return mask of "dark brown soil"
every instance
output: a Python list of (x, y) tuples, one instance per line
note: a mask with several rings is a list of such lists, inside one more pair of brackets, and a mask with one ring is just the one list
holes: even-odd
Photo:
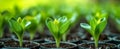
[(77, 35), (71, 34), (67, 36), (67, 41), (73, 42), (71, 41), (78, 41), (82, 39)]
[(99, 40), (102, 40), (100, 41), (105, 40), (109, 40), (107, 35), (103, 34), (101, 34)]
[[(111, 48), (109, 49), (115, 48), (115, 46), (116, 45), (112, 44), (107, 43), (109, 44), (104, 43), (103, 45), (103, 43), (98, 45), (98, 49), (107, 49)], [(89, 43), (90, 44), (85, 43), (83, 44), (81, 44), (80, 47), (85, 48), (96, 49), (94, 44), (92, 42), (91, 44)]]
[[(6, 47), (20, 47), (19, 44), (19, 42), (17, 41), (15, 41), (11, 39), (12, 40), (8, 40), (4, 41), (5, 48)], [(33, 42), (25, 41), (24, 43), (23, 41), (23, 46), (21, 47), (26, 48), (34, 48), (39, 47), (39, 44)]]
[(11, 37), (11, 33), (7, 32), (5, 33), (4, 33), (2, 38), (10, 38)]
[(116, 26), (112, 27), (111, 26), (110, 32), (117, 34), (120, 34), (120, 33), (117, 28), (114, 27)]
[[(36, 33), (33, 40), (42, 39), (43, 39), (47, 36), (49, 35), (42, 34), (41, 36), (40, 33)], [(30, 40), (30, 35), (29, 37), (27, 32), (26, 35), (25, 34), (23, 39), (26, 40)]]
[[(75, 45), (65, 44), (66, 43), (61, 43), (60, 46), (60, 48), (72, 48), (77, 47)], [(48, 44), (42, 44), (43, 47), (52, 48), (56, 48), (56, 44), (54, 43), (50, 43)]]
[[(32, 41), (39, 42), (39, 43), (44, 42), (45, 42), (45, 38), (50, 37), (50, 36), (43, 34), (40, 35), (40, 33), (36, 33)], [(24, 37), (23, 35), (23, 40), (26, 41), (30, 41), (30, 38), (29, 33), (25, 33)], [(18, 39), (16, 35), (12, 35), (14, 37), (11, 37), (15, 39), (18, 40)]]
[[(69, 35), (66, 37), (66, 41), (71, 42), (73, 42), (81, 40), (81, 38), (80, 37), (76, 35), (77, 36), (73, 35)], [(51, 41), (55, 41), (53, 37), (47, 37), (46, 39), (50, 40)], [(62, 41), (62, 40), (61, 39), (61, 41)]]
[[(101, 34), (99, 38), (100, 41), (107, 40), (109, 40), (107, 35), (103, 34)], [(88, 33), (87, 32), (85, 38), (82, 39), (85, 40), (94, 40), (90, 38), (92, 38), (92, 36)]]

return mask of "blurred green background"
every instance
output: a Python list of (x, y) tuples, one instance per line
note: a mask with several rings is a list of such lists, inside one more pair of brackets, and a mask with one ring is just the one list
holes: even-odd
[(89, 15), (90, 14), (96, 13), (101, 11), (105, 11), (103, 12), (108, 14), (108, 17), (112, 18), (114, 17), (113, 21), (114, 20), (115, 20), (117, 24), (118, 20), (117, 22), (116, 19), (117, 17), (119, 20), (120, 16), (119, 18), (120, 14), (119, 15), (120, 11), (120, 3), (119, 5), (120, 1), (118, 0), (0, 0), (0, 10), (1, 16), (9, 16), (4, 19), (16, 18), (17, 19), (19, 17), (24, 18), (26, 16), (35, 16), (39, 14), (41, 15), (40, 23), (42, 23), (39, 25), (44, 25), (44, 23), (47, 17), (67, 16), (68, 18), (72, 20), (73, 24), (76, 25), (73, 23), (77, 23), (75, 22), (79, 23), (81, 18)]

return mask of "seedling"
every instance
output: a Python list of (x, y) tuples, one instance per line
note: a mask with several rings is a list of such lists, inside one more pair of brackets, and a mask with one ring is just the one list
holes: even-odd
[(33, 40), (34, 36), (39, 24), (40, 20), (40, 15), (36, 15), (38, 16), (26, 16), (25, 19), (29, 24), (26, 28), (28, 32), (29, 30), (30, 33), (30, 40)]
[(4, 32), (3, 29), (4, 31), (4, 26), (6, 26), (8, 22), (8, 20), (12, 18), (12, 15), (9, 11), (5, 10), (6, 11), (2, 11), (0, 14), (0, 38), (2, 38), (4, 33)]
[(17, 21), (13, 19), (9, 20), (10, 29), (16, 34), (19, 40), (19, 43), (20, 47), (24, 44), (22, 43), (23, 41), (23, 36), (25, 28), (26, 27), (27, 27), (29, 23), (25, 23), (27, 22), (23, 19), (21, 19), (20, 16), (17, 20)]
[(88, 16), (89, 20), (88, 19), (89, 24), (84, 23), (80, 23), (80, 26), (88, 31), (93, 37), (95, 44), (96, 49), (98, 47), (98, 43), (99, 37), (102, 32), (106, 26), (107, 22), (107, 20), (104, 14), (103, 16), (102, 13), (100, 16), (100, 13), (96, 13), (96, 15), (94, 16)]
[(69, 26), (71, 23), (69, 20), (68, 21), (66, 17), (61, 17), (57, 19), (55, 18), (56, 19), (49, 18), (46, 20), (46, 24), (48, 28), (53, 36), (56, 42), (56, 47), (59, 47), (60, 46), (60, 42), (62, 37), (66, 32), (68, 30)]

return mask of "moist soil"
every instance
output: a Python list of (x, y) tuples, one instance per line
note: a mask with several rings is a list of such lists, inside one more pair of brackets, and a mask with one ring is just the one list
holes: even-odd
[[(17, 41), (15, 41), (11, 39), (9, 40), (5, 40), (4, 43), (4, 47), (20, 47), (19, 44), (19, 42)], [(33, 42), (25, 41), (23, 42), (23, 46), (21, 47), (26, 48), (30, 48), (35, 49), (33, 48), (39, 47), (39, 44)]]
[(103, 43), (105, 44), (100, 44), (99, 43), (98, 48), (96, 48), (94, 44), (93, 43), (91, 44), (83, 43), (85, 44), (81, 44), (80, 47), (93, 49), (108, 49), (112, 49), (116, 48), (114, 44), (110, 44), (110, 43), (107, 44)]
[[(99, 38), (99, 41), (108, 40), (109, 40), (108, 36), (105, 34), (101, 34)], [(82, 39), (85, 40), (93, 40), (92, 36), (88, 33), (86, 33), (86, 36)]]
[[(60, 43), (60, 48), (72, 48), (76, 46), (68, 44), (62, 43)], [(55, 43), (51, 43), (47, 44), (42, 44), (43, 47), (52, 48), (57, 48)]]

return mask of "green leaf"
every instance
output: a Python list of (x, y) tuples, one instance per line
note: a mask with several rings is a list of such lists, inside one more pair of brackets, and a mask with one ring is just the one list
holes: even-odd
[(22, 20), (21, 24), (24, 29), (30, 25), (31, 23), (32, 22), (25, 20), (27, 19), (22, 19)]
[(21, 24), (22, 20), (20, 16), (17, 20), (17, 22)]
[(96, 26), (97, 24), (97, 20), (94, 18), (93, 17), (90, 21), (91, 30), (94, 31), (95, 31)]
[(31, 23), (26, 27), (30, 32), (30, 30), (33, 31), (31, 30), (35, 31), (37, 28), (38, 24), (35, 20), (31, 20), (26, 23)]
[(64, 17), (61, 17), (57, 20), (60, 22), (60, 26), (61, 25), (67, 21), (67, 17), (63, 16)]
[(45, 22), (46, 24), (46, 25), (50, 31), (51, 32), (53, 32), (51, 28), (52, 22), (53, 20), (51, 18), (47, 18)]
[(95, 34), (101, 34), (105, 27), (107, 23), (107, 21), (105, 17), (101, 19), (99, 24), (97, 25), (95, 30)]
[(38, 15), (34, 17), (32, 16), (27, 16), (23, 19), (22, 23), (25, 28), (29, 31), (35, 31), (36, 30), (39, 23), (40, 16)]
[(68, 19), (68, 21), (61, 25), (60, 29), (60, 33), (63, 34), (65, 34), (68, 29), (69, 29), (71, 23)]
[(91, 33), (91, 26), (88, 24), (84, 23), (80, 23), (80, 26), (86, 30)]
[(35, 21), (36, 19), (37, 23), (39, 23), (41, 18), (41, 14), (39, 14), (35, 16)]
[(16, 21), (14, 20), (10, 20), (9, 23), (10, 27), (12, 30), (13, 31), (17, 34), (20, 35), (24, 34), (23, 33), (23, 29), (21, 25)]
[(59, 28), (58, 24), (54, 24), (52, 19), (50, 18), (49, 17), (46, 21), (46, 24), (48, 28), (52, 34), (56, 34), (57, 35)]

